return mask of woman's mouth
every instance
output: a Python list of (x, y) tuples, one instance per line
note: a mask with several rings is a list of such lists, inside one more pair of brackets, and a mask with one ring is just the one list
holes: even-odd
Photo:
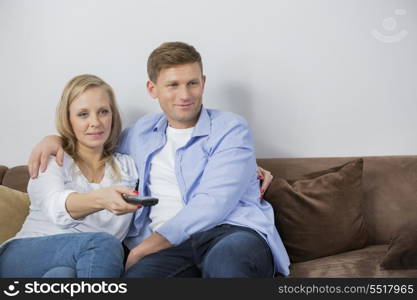
[(95, 132), (91, 133), (87, 133), (87, 135), (95, 137), (99, 137), (99, 136), (103, 135), (104, 132)]

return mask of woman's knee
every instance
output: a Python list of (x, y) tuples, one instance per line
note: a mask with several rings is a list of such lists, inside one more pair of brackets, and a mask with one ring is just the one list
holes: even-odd
[(87, 239), (87, 246), (89, 249), (94, 248), (105, 249), (106, 251), (116, 253), (122, 257), (123, 257), (124, 253), (124, 251), (121, 242), (116, 238), (112, 235), (104, 232), (98, 232), (96, 233), (90, 233)]
[(45, 278), (75, 278), (76, 276), (76, 272), (74, 268), (63, 266), (58, 266), (60, 267), (56, 267), (52, 268), (45, 273), (42, 277)]

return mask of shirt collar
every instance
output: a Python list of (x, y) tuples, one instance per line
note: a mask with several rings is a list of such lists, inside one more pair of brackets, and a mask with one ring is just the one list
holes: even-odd
[[(196, 124), (191, 137), (195, 137), (209, 135), (210, 131), (210, 117), (207, 110), (202, 106), (199, 118)], [(153, 128), (153, 131), (156, 131), (165, 133), (168, 125), (167, 119), (163, 113), (158, 121)]]

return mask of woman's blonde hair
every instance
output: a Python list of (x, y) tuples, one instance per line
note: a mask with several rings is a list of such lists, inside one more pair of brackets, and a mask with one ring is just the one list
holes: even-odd
[(77, 151), (77, 140), (70, 122), (69, 108), (72, 102), (76, 99), (88, 89), (98, 87), (103, 89), (108, 93), (110, 101), (110, 106), (112, 114), (112, 122), (110, 135), (104, 145), (103, 153), (101, 161), (102, 164), (110, 163), (118, 181), (120, 178), (120, 171), (117, 167), (113, 159), (113, 152), (117, 145), (118, 140), (120, 136), (122, 127), (120, 114), (115, 99), (113, 88), (104, 81), (95, 75), (85, 74), (72, 78), (67, 84), (64, 89), (56, 111), (56, 128), (62, 139), (64, 151), (70, 155), (76, 162), (83, 162)]

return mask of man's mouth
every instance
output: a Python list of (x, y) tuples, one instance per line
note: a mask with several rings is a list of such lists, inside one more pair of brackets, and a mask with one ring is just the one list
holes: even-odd
[(189, 103), (185, 104), (176, 104), (177, 107), (182, 108), (188, 108), (192, 106), (194, 104), (192, 103)]

